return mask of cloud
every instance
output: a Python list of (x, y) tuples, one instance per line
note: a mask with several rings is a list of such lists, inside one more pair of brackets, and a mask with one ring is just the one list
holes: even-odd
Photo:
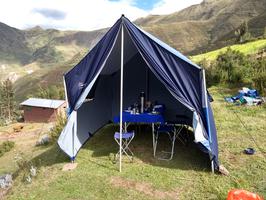
[(21, 1), (15, 0), (0, 0), (0, 21), (7, 24), (18, 28), (23, 29), (39, 25), (46, 28), (56, 28), (62, 30), (91, 30), (108, 27), (112, 26), (119, 17), (123, 14), (132, 21), (140, 17), (144, 17), (150, 14), (168, 14), (176, 11), (195, 3), (201, 2), (203, 0), (156, 0), (152, 2), (158, 2), (152, 6), (148, 10), (136, 5), (140, 0), (96, 0), (25, 0)]
[(45, 17), (57, 20), (62, 20), (66, 17), (66, 13), (55, 9), (40, 8), (36, 8), (31, 11), (37, 13), (38, 13), (44, 16)]

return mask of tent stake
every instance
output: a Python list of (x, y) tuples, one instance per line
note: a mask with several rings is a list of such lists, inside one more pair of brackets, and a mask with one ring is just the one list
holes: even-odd
[(123, 116), (123, 68), (124, 60), (123, 62), (124, 52), (124, 36), (123, 23), (123, 19), (122, 19), (121, 36), (121, 62), (120, 83), (120, 131), (119, 152), (119, 170), (121, 173), (122, 167), (122, 132), (123, 118), (122, 114)]
[(212, 173), (214, 173), (214, 161), (212, 159), (211, 164)]

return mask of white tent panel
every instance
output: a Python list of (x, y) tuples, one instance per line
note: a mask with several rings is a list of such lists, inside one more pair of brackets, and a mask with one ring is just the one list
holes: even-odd
[(75, 159), (74, 158), (78, 151), (84, 143), (89, 137), (89, 134), (78, 134), (77, 131), (77, 112), (75, 111), (73, 111), (69, 117), (67, 123), (60, 136), (58, 140), (58, 144), (63, 151), (73, 159)]

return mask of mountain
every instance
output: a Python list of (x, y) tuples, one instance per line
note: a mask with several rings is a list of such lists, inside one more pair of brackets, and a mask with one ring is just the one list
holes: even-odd
[(170, 43), (174, 47), (186, 54), (197, 54), (201, 52), (207, 51), (222, 47), (231, 44), (235, 41), (235, 37), (234, 32), (242, 23), (246, 21), (249, 27), (249, 31), (256, 37), (262, 34), (266, 25), (266, 0), (204, 0), (201, 4), (192, 6), (180, 11), (169, 15), (159, 16), (149, 16), (145, 18), (138, 19), (136, 23), (156, 36)]
[(15, 59), (15, 61), (19, 61), (21, 64), (25, 63), (29, 60), (30, 56), (30, 51), (25, 41), (25, 36), (24, 31), (13, 28), (6, 25), (7, 24), (0, 23), (0, 60), (11, 61), (12, 63)]
[(41, 69), (42, 68), (47, 68), (46, 71), (52, 70), (71, 60), (78, 55), (83, 55), (93, 46), (97, 43), (106, 31), (106, 29), (88, 32), (82, 31), (61, 31), (53, 29), (43, 29), (39, 26), (25, 30), (18, 30), (2, 23), (0, 23), (0, 81), (8, 77), (9, 78), (14, 81), (27, 75), (32, 77), (32, 73)]
[[(15, 83), (16, 93), (19, 99), (23, 98), (29, 93), (33, 93), (39, 84), (47, 83), (52, 84), (62, 84), (61, 78), (63, 73), (78, 62), (100, 39), (105, 34), (108, 29), (104, 29), (92, 31), (61, 31), (53, 29), (43, 29), (38, 26), (25, 30), (20, 30), (1, 23), (0, 24), (0, 81), (8, 77), (12, 79)], [(260, 37), (264, 34), (266, 25), (266, 0), (205, 0), (200, 4), (191, 6), (178, 12), (167, 15), (153, 15), (136, 20), (135, 23), (144, 29), (188, 56), (194, 55), (217, 49), (228, 45), (232, 45), (235, 41), (235, 31), (240, 27), (243, 22), (247, 22), (249, 30), (253, 37)]]

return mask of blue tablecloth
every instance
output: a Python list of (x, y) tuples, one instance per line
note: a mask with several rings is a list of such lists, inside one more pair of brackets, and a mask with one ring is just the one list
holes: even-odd
[[(122, 116), (123, 116), (122, 122), (135, 123), (164, 123), (164, 119), (162, 115), (158, 114), (147, 113), (135, 114), (131, 114), (128, 112), (123, 112)], [(115, 116), (113, 120), (115, 124), (120, 122), (120, 116)]]

